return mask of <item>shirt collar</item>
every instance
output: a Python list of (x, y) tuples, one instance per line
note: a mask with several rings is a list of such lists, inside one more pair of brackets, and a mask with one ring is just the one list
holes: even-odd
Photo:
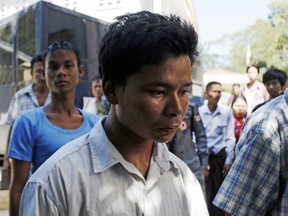
[(284, 93), (284, 95), (287, 105), (288, 103), (288, 89), (287, 87)]
[(33, 83), (29, 85), (25, 88), (22, 88), (22, 90), (24, 94), (28, 94), (33, 95), (34, 94), (33, 87)]
[[(262, 88), (261, 87), (261, 81), (260, 83), (257, 79), (255, 82), (257, 90), (258, 89)], [(245, 89), (243, 90), (248, 89), (248, 85), (249, 83), (243, 86), (245, 87), (242, 89)]]
[[(92, 159), (93, 170), (96, 174), (104, 171), (110, 168), (116, 164), (120, 162), (123, 166), (127, 165), (127, 161), (126, 161), (115, 147), (109, 140), (105, 131), (102, 124), (106, 117), (105, 115), (97, 122), (93, 128), (89, 133), (88, 139), (88, 143), (90, 144), (91, 155)], [(171, 153), (169, 151), (165, 143), (155, 143), (153, 149), (152, 158), (162, 171), (168, 171), (172, 168), (179, 169), (178, 165), (173, 162)]]
[(180, 169), (179, 168), (179, 166), (175, 163), (173, 161), (171, 154), (168, 149), (166, 144), (164, 143), (156, 143), (154, 144), (153, 153), (153, 158), (160, 168), (164, 171), (168, 171), (172, 168)]
[(216, 109), (213, 113), (214, 114), (211, 114), (211, 111), (209, 110), (208, 103), (206, 104), (204, 104), (204, 113), (206, 114), (213, 115), (215, 115), (219, 113), (221, 114), (222, 109), (221, 108), (218, 102)]
[[(34, 103), (38, 105), (36, 106), (39, 106), (36, 95), (33, 89), (34, 83), (32, 83), (26, 87), (21, 89), (20, 91), (24, 92), (23, 93), (23, 94), (30, 95), (30, 97), (34, 98)], [(48, 105), (46, 104), (50, 103), (51, 99), (51, 93), (50, 90), (45, 101), (44, 105)]]

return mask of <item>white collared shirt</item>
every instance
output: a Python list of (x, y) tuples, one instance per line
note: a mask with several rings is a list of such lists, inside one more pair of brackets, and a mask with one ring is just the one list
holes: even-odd
[[(39, 103), (38, 102), (37, 97), (34, 91), (33, 90), (33, 84), (31, 84), (16, 92), (11, 101), (7, 112), (7, 116), (5, 120), (5, 124), (12, 126), (17, 118), (19, 116), (25, 112), (34, 108), (40, 107)], [(46, 106), (51, 100), (51, 93), (49, 92), (46, 99), (44, 106)]]
[(32, 175), (24, 189), (21, 200), (20, 215), (54, 215), (67, 215), (71, 216), (76, 215), (86, 216), (97, 215), (102, 216), (106, 215), (157, 216), (193, 215), (202, 216), (209, 215), (206, 206), (200, 185), (195, 177), (185, 163), (169, 152), (165, 144), (161, 143), (154, 144), (153, 152), (148, 173), (146, 180), (134, 166), (134, 165), (124, 159), (107, 137), (102, 125), (103, 117), (95, 126), (90, 133), (77, 139), (66, 145), (57, 152), (51, 157)]

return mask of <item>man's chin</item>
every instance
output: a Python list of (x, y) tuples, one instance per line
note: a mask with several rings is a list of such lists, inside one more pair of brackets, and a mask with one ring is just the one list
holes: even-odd
[(170, 136), (172, 137), (164, 137), (156, 139), (155, 138), (155, 142), (160, 143), (166, 143), (172, 140), (174, 136)]

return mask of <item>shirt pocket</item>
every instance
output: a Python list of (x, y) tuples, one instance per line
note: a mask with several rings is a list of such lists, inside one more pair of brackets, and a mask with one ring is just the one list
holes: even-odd
[(224, 134), (226, 130), (227, 125), (223, 122), (219, 122), (217, 125), (216, 123), (215, 134), (219, 136)]

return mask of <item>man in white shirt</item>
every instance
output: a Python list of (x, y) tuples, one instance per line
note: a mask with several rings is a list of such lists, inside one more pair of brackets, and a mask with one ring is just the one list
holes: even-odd
[(168, 151), (165, 142), (171, 140), (178, 128), (185, 114), (188, 104), (188, 93), (192, 83), (191, 76), (191, 66), (198, 52), (196, 48), (198, 40), (196, 32), (191, 25), (181, 21), (178, 16), (163, 16), (145, 11), (129, 14), (118, 17), (103, 37), (99, 55), (99, 62), (104, 94), (111, 105), (111, 109), (107, 116), (103, 117), (88, 134), (73, 141), (62, 148), (42, 165), (30, 179), (25, 188), (22, 196), (20, 214), (25, 215), (125, 215), (166, 216), (193, 215), (206, 216), (208, 213), (200, 184), (185, 163)]
[(103, 101), (105, 98), (105, 96), (103, 96), (102, 84), (102, 80), (98, 74), (97, 76), (93, 77), (92, 81), (91, 82), (91, 92), (93, 96), (94, 97), (83, 97), (83, 110), (100, 116), (101, 118), (103, 115), (102, 113), (98, 111), (99, 105), (104, 102)]

